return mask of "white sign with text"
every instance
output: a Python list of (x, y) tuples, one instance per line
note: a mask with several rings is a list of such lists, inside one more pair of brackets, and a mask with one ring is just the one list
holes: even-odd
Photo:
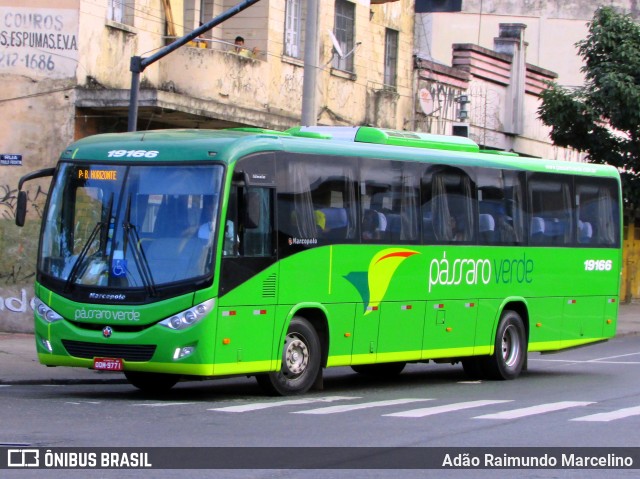
[(78, 11), (73, 9), (0, 7), (0, 73), (32, 76), (43, 76), (52, 78), (74, 77), (78, 58)]

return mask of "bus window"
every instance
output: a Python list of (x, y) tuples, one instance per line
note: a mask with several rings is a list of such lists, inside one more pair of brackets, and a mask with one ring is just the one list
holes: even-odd
[(619, 226), (619, 206), (617, 202), (617, 192), (616, 183), (610, 180), (591, 178), (577, 178), (576, 183), (576, 198), (577, 240), (578, 244), (588, 246), (616, 246), (619, 242), (618, 234)]
[(355, 239), (357, 230), (356, 193), (356, 182), (355, 167), (344, 158), (325, 157), (321, 158), (283, 155), (283, 161), (279, 162), (277, 177), (278, 187), (278, 232), (287, 245), (311, 245), (319, 243), (331, 243), (348, 242)]
[(475, 184), (467, 173), (460, 169), (451, 167), (436, 166), (429, 169), (422, 179), (422, 197), (423, 239), (425, 243), (471, 242), (475, 240), (476, 222), (476, 217), (474, 200), (475, 196)]
[[(268, 188), (249, 187), (243, 195), (244, 205), (252, 204), (252, 208), (256, 210), (252, 212), (252, 218), (245, 218), (244, 226), (239, 232), (242, 236), (241, 243), (243, 246), (243, 253), (245, 256), (260, 257), (270, 256), (273, 254), (271, 213), (272, 209), (272, 189)], [(231, 225), (231, 231), (225, 231), (225, 244), (228, 236), (231, 241), (234, 233)], [(253, 224), (248, 225), (250, 219)], [(244, 206), (241, 210), (245, 210)]]
[(516, 172), (493, 169), (478, 169), (478, 209), (479, 215), (478, 219), (480, 239), (480, 244), (501, 244), (508, 245), (521, 244), (523, 240), (525, 227), (523, 201), (523, 185), (520, 177)]
[(361, 208), (361, 237), (363, 242), (396, 242), (416, 240), (418, 235), (417, 217), (418, 201), (418, 189), (415, 183), (415, 176), (407, 163), (375, 160), (363, 160), (361, 174), (360, 204)]
[(529, 181), (530, 229), (530, 244), (549, 246), (568, 245), (572, 243), (573, 233), (571, 183), (571, 178), (560, 175), (537, 173), (531, 175)]

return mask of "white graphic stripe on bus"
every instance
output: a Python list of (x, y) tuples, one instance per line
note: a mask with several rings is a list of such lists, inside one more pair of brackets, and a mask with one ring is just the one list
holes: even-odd
[(594, 402), (578, 401), (559, 401), (561, 402), (550, 403), (506, 411), (500, 413), (490, 414), (474, 417), (474, 419), (514, 419), (566, 409), (576, 407), (585, 406), (593, 403)]
[(439, 406), (415, 409), (401, 412), (383, 415), (383, 416), (394, 417), (399, 417), (416, 418), (439, 414), (467, 409), (489, 405), (510, 402), (513, 400), (478, 400), (474, 401), (470, 401), (462, 402)]
[(313, 414), (317, 415), (339, 413), (371, 408), (405, 404), (433, 400), (433, 399), (426, 398), (424, 399), (400, 399), (381, 401), (375, 401), (371, 402), (354, 404), (330, 406), (307, 410), (293, 412), (293, 414)]
[(640, 415), (640, 406), (635, 406), (621, 409), (604, 413), (599, 413), (581, 417), (570, 420), (572, 421), (600, 422), (607, 422), (628, 417)]
[(316, 403), (331, 402), (343, 400), (350, 400), (361, 399), (361, 397), (352, 397), (334, 396), (332, 397), (299, 399), (265, 402), (254, 403), (218, 408), (210, 408), (209, 411), (230, 412), (236, 413), (239, 412), (244, 412), (260, 410), (278, 407), (311, 404)]

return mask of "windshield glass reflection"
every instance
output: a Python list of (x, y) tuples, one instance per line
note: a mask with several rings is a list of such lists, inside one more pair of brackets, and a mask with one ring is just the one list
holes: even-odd
[(88, 285), (110, 288), (145, 288), (152, 295), (160, 285), (179, 282), (211, 274), (213, 251), (218, 211), (218, 201), (223, 169), (220, 165), (184, 166), (149, 166), (101, 165), (82, 166), (66, 163), (61, 165), (52, 193), (45, 223), (39, 266), (42, 274), (64, 281), (66, 291), (76, 285)]

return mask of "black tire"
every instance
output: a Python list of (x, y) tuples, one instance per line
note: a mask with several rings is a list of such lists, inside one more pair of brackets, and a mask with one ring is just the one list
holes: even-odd
[(282, 358), (282, 366), (280, 371), (265, 374), (257, 375), (256, 380), (263, 390), (270, 395), (278, 395), (282, 396), (302, 394), (308, 391), (313, 385), (320, 371), (321, 365), (321, 348), (318, 336), (312, 325), (305, 319), (301, 317), (294, 317), (290, 323), (283, 347)]
[(161, 393), (170, 390), (180, 379), (180, 375), (171, 374), (155, 373), (131, 371), (124, 371), (125, 376), (130, 383), (137, 388), (145, 392), (156, 393)]
[(486, 359), (483, 370), (490, 379), (507, 380), (515, 379), (519, 375), (526, 363), (527, 353), (527, 345), (526, 334), (523, 320), (517, 312), (510, 310), (504, 310), (497, 329), (494, 347), (494, 353)]
[(351, 366), (352, 370), (360, 374), (372, 377), (390, 378), (398, 375), (402, 372), (406, 365), (406, 362), (391, 362), (388, 363), (357, 365)]

